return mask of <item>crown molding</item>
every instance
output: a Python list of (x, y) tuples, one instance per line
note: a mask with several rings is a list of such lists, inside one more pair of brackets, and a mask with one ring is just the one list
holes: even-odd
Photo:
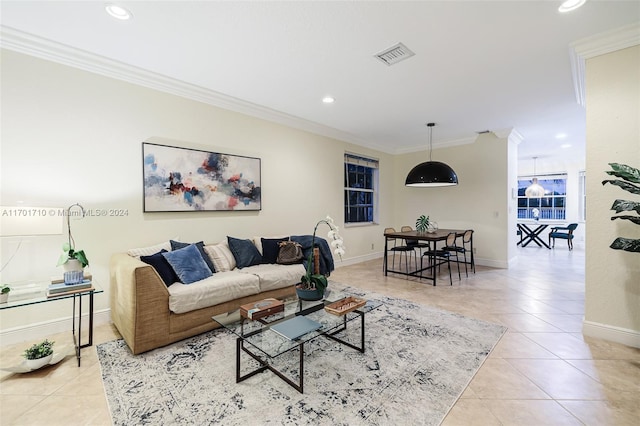
[(518, 146), (525, 138), (514, 128), (506, 128), (504, 129), (499, 129), (492, 132), (498, 137), (502, 139), (506, 139), (510, 142), (514, 143)]
[(157, 73), (152, 72), (60, 43), (2, 25), (0, 25), (0, 47), (9, 50), (43, 59), (119, 80), (189, 99), (304, 131), (392, 154), (388, 148), (361, 139), (352, 134), (233, 97)]
[(640, 44), (640, 24), (636, 23), (579, 40), (570, 44), (569, 49), (569, 53), (573, 77), (574, 87), (577, 103), (584, 107), (585, 105), (585, 60), (598, 56)]
[[(462, 145), (473, 144), (477, 139), (477, 135), (472, 137), (463, 138), (452, 140), (446, 141), (442, 141), (437, 143), (433, 143), (433, 149), (445, 148)], [(411, 153), (422, 152), (429, 148), (424, 145), (417, 147), (411, 147), (403, 149), (399, 149), (395, 151), (395, 154), (407, 154)]]

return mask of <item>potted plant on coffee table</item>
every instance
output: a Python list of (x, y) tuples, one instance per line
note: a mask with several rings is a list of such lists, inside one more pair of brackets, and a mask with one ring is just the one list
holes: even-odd
[(345, 252), (342, 238), (338, 232), (338, 228), (331, 217), (327, 217), (317, 222), (314, 229), (311, 247), (312, 248), (307, 260), (306, 273), (301, 277), (301, 281), (296, 286), (296, 292), (299, 299), (306, 300), (321, 300), (324, 296), (325, 291), (328, 285), (328, 281), (326, 276), (322, 274), (317, 274), (313, 273), (314, 265), (314, 258), (313, 254), (315, 246), (316, 232), (320, 224), (326, 224), (330, 229), (327, 237), (331, 240), (330, 245), (335, 249), (334, 253), (342, 258), (342, 256)]
[(44, 341), (35, 344), (25, 350), (23, 354), (27, 367), (32, 370), (38, 369), (50, 363), (53, 356), (53, 346), (54, 342), (46, 339)]

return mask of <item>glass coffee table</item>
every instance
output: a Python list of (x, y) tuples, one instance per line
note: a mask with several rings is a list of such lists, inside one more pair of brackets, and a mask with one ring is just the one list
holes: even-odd
[[(240, 315), (240, 310), (211, 317), (214, 321), (237, 336), (236, 343), (236, 384), (268, 369), (300, 392), (304, 392), (304, 345), (309, 342), (319, 337), (328, 338), (361, 352), (365, 353), (365, 314), (383, 305), (379, 300), (366, 300), (366, 304), (344, 314), (339, 315), (326, 311), (324, 307), (353, 296), (339, 291), (332, 291), (322, 300), (314, 302), (293, 299), (284, 301), (284, 311), (256, 320), (246, 319)], [(271, 328), (292, 319), (298, 316), (303, 316), (322, 325), (320, 329), (306, 333), (299, 337), (291, 340)], [(299, 378), (298, 383), (288, 377), (272, 365), (273, 359), (293, 350), (299, 350)], [(344, 340), (339, 336), (347, 330), (347, 324), (358, 327), (358, 322), (360, 327), (360, 343), (356, 344)], [(241, 375), (241, 355), (243, 351), (259, 363), (259, 368)]]

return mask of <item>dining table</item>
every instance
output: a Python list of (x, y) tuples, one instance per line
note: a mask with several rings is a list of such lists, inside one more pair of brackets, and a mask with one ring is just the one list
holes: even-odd
[[(549, 245), (544, 239), (540, 238), (540, 234), (550, 225), (545, 223), (540, 223), (530, 224), (520, 222), (522, 223), (517, 223), (517, 227), (521, 234), (521, 240), (516, 244), (522, 246), (520, 247), (525, 247), (532, 242), (534, 242), (540, 247), (547, 247), (545, 248), (550, 249)], [(537, 225), (532, 229), (529, 225)]]
[[(457, 237), (462, 237), (466, 230), (450, 229), (438, 229), (433, 232), (406, 231), (384, 232), (385, 242), (385, 246), (383, 263), (384, 275), (387, 276), (389, 272), (404, 275), (432, 280), (435, 287), (436, 283), (436, 268), (439, 264), (435, 262), (435, 255), (429, 256), (429, 263), (427, 267), (422, 267), (422, 261), (413, 271), (402, 271), (389, 269), (388, 264), (388, 244), (389, 240), (394, 238), (398, 239), (402, 239), (406, 241), (427, 241), (430, 247), (430, 252), (434, 253), (438, 242), (445, 241), (450, 233), (455, 233)], [(423, 272), (430, 271), (431, 275), (424, 276)], [(433, 242), (433, 247), (430, 246)]]

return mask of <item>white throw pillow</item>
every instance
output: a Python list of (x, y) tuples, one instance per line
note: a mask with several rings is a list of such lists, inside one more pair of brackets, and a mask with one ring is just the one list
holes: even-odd
[(171, 245), (169, 239), (168, 241), (151, 246), (147, 247), (128, 249), (127, 254), (133, 257), (148, 256), (155, 254), (159, 252), (163, 249), (167, 251), (171, 251)]
[(230, 271), (236, 268), (236, 263), (235, 258), (226, 241), (217, 244), (204, 246), (205, 251), (213, 263), (217, 273), (220, 272)]

